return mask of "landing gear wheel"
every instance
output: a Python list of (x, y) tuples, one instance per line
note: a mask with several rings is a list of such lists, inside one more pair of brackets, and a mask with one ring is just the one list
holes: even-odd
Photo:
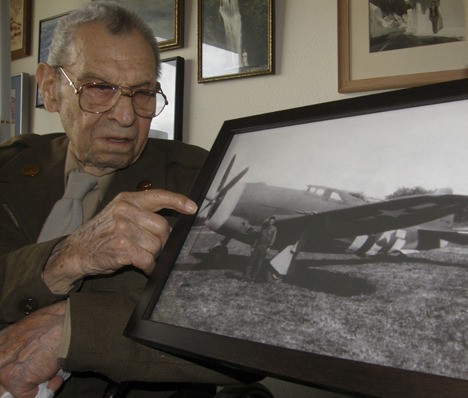
[(266, 273), (266, 279), (268, 283), (273, 283), (277, 284), (282, 283), (283, 279), (283, 276), (278, 273), (274, 268), (270, 267), (269, 267)]

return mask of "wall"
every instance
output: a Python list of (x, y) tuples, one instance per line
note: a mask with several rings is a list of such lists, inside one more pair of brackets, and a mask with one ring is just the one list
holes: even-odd
[[(162, 52), (162, 59), (178, 56), (185, 57), (184, 117), (184, 141), (196, 144), (209, 150), (223, 122), (228, 119), (345, 98), (351, 96), (338, 94), (337, 89), (337, 9), (336, 0), (276, 0), (275, 38), (276, 42), (276, 75), (271, 75), (207, 83), (201, 84), (197, 83), (197, 1), (187, 0), (185, 8), (185, 27), (184, 48)], [(39, 21), (74, 9), (89, 0), (63, 0), (59, 1), (35, 0), (33, 11), (32, 45), (33, 51), (31, 56), (12, 62), (12, 74), (24, 72), (34, 75), (38, 57), (38, 41)], [(266, 383), (274, 392), (276, 398), (337, 397), (342, 396), (271, 379)], [(63, 130), (58, 116), (34, 107), (35, 87), (31, 94), (31, 132), (42, 134)]]
[[(165, 51), (161, 53), (163, 59), (178, 56), (185, 57), (184, 115), (184, 141), (196, 144), (209, 150), (224, 120), (338, 99), (351, 96), (337, 93), (337, 8), (336, 1), (310, 0), (276, 0), (275, 38), (276, 42), (276, 74), (263, 76), (212, 82), (201, 84), (197, 82), (197, 1), (187, 0), (185, 7), (185, 31), (183, 48)], [(39, 21), (71, 10), (90, 0), (64, 0), (58, 1), (34, 0), (33, 21), (32, 55), (12, 62), (12, 74), (24, 72), (34, 75), (38, 57), (38, 41)], [(33, 83), (31, 97), (31, 132), (42, 134), (54, 131), (62, 131), (58, 116), (50, 114), (44, 110), (34, 108), (35, 83)]]

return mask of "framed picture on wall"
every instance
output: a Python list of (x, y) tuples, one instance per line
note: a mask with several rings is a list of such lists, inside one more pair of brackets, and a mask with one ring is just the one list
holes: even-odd
[(29, 74), (25, 73), (20, 73), (11, 77), (11, 93), (12, 115), (11, 120), (13, 121), (12, 128), (12, 135), (17, 135), (27, 133), (29, 133), (29, 103), (30, 105), (29, 96)]
[(468, 397), (468, 340), (468, 236), (464, 231), (468, 222), (468, 189), (465, 172), (468, 116), (468, 79), (320, 104), (232, 120), (224, 123), (191, 194), (200, 211), (194, 216), (180, 216), (124, 334), (140, 342), (215, 367), (219, 365), (361, 396), (396, 397)]
[(160, 51), (183, 47), (183, 37), (184, 31), (183, 27), (184, 19), (184, 0), (116, 0), (122, 4), (134, 11), (151, 27), (158, 42)]
[[(69, 13), (64, 13), (59, 15), (44, 19), (39, 22), (39, 40), (38, 59), (38, 63), (46, 62), (48, 57), (49, 51), (49, 47), (56, 27), (59, 20)], [(35, 106), (38, 108), (44, 107), (44, 105), (39, 91), (36, 84), (36, 102)]]
[(155, 117), (151, 123), (149, 136), (153, 138), (162, 138), (167, 139), (182, 140), (183, 116), (184, 70), (184, 58), (180, 57), (175, 57), (161, 60), (161, 76), (159, 80), (162, 89), (167, 98), (168, 102), (162, 113)]
[(274, 46), (274, 7), (273, 0), (198, 0), (198, 82), (204, 82), (270, 74), (274, 74), (274, 56), (273, 52)]
[(460, 79), (468, 77), (468, 43), (466, 39), (468, 24), (468, 0), (413, 2), (391, 2), (348, 0), (338, 0), (338, 55), (339, 61), (338, 78), (338, 91), (342, 93), (408, 87)]
[(10, 33), (11, 59), (14, 60), (30, 55), (31, 41), (31, 21), (32, 13), (31, 0), (9, 0), (10, 4)]

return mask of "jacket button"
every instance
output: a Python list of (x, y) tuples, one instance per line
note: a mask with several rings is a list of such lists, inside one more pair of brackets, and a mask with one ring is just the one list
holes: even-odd
[(21, 301), (19, 307), (20, 307), (20, 311), (26, 315), (28, 315), (37, 310), (38, 308), (38, 303), (33, 299), (31, 298), (27, 298)]
[(28, 164), (22, 167), (22, 171), (23, 175), (31, 177), (35, 176), (39, 173), (40, 169), (38, 165), (32, 164)]
[(144, 180), (139, 183), (138, 183), (137, 187), (137, 191), (146, 191), (151, 189), (152, 187), (152, 182), (149, 180)]

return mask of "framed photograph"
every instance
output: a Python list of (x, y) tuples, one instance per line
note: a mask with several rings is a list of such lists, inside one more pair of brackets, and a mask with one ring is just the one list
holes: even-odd
[(261, 75), (274, 73), (274, 56), (273, 52), (274, 46), (274, 7), (273, 0), (198, 0), (198, 82), (204, 82)]
[(164, 108), (163, 112), (153, 119), (151, 123), (149, 136), (155, 138), (182, 140), (183, 118), (183, 99), (184, 77), (184, 58), (180, 57), (167, 58), (161, 61), (161, 76), (159, 80), (162, 89), (168, 100), (168, 105)]
[(336, 391), (382, 397), (468, 397), (468, 234), (468, 187), (465, 173), (468, 115), (468, 79), (314, 105), (228, 121), (224, 123), (191, 194), (200, 207), (197, 216), (180, 216), (125, 332), (139, 342), (214, 366), (223, 365)]
[(31, 45), (31, 19), (32, 13), (31, 0), (10, 0), (10, 33), (11, 59), (14, 60), (30, 55)]
[(466, 40), (468, 15), (467, 0), (459, 0), (427, 2), (388, 2), (377, 0), (362, 1), (358, 0), (338, 0), (338, 91), (344, 93), (408, 87), (460, 79), (468, 77), (468, 44)]
[(29, 103), (30, 105), (29, 96), (29, 74), (25, 73), (20, 73), (11, 77), (11, 93), (12, 115), (11, 119), (12, 121), (12, 129), (11, 136), (27, 133), (29, 133)]
[(160, 51), (183, 47), (183, 39), (184, 31), (183, 27), (184, 19), (184, 0), (116, 0), (122, 4), (134, 11), (147, 22), (152, 29), (158, 41)]
[[(49, 51), (49, 47), (51, 43), (52, 37), (58, 22), (64, 16), (68, 15), (68, 13), (65, 13), (42, 20), (39, 23), (39, 44), (38, 59), (38, 63), (46, 62), (48, 57)], [(38, 88), (36, 84), (36, 102), (35, 106), (38, 108), (43, 108), (44, 105)]]

